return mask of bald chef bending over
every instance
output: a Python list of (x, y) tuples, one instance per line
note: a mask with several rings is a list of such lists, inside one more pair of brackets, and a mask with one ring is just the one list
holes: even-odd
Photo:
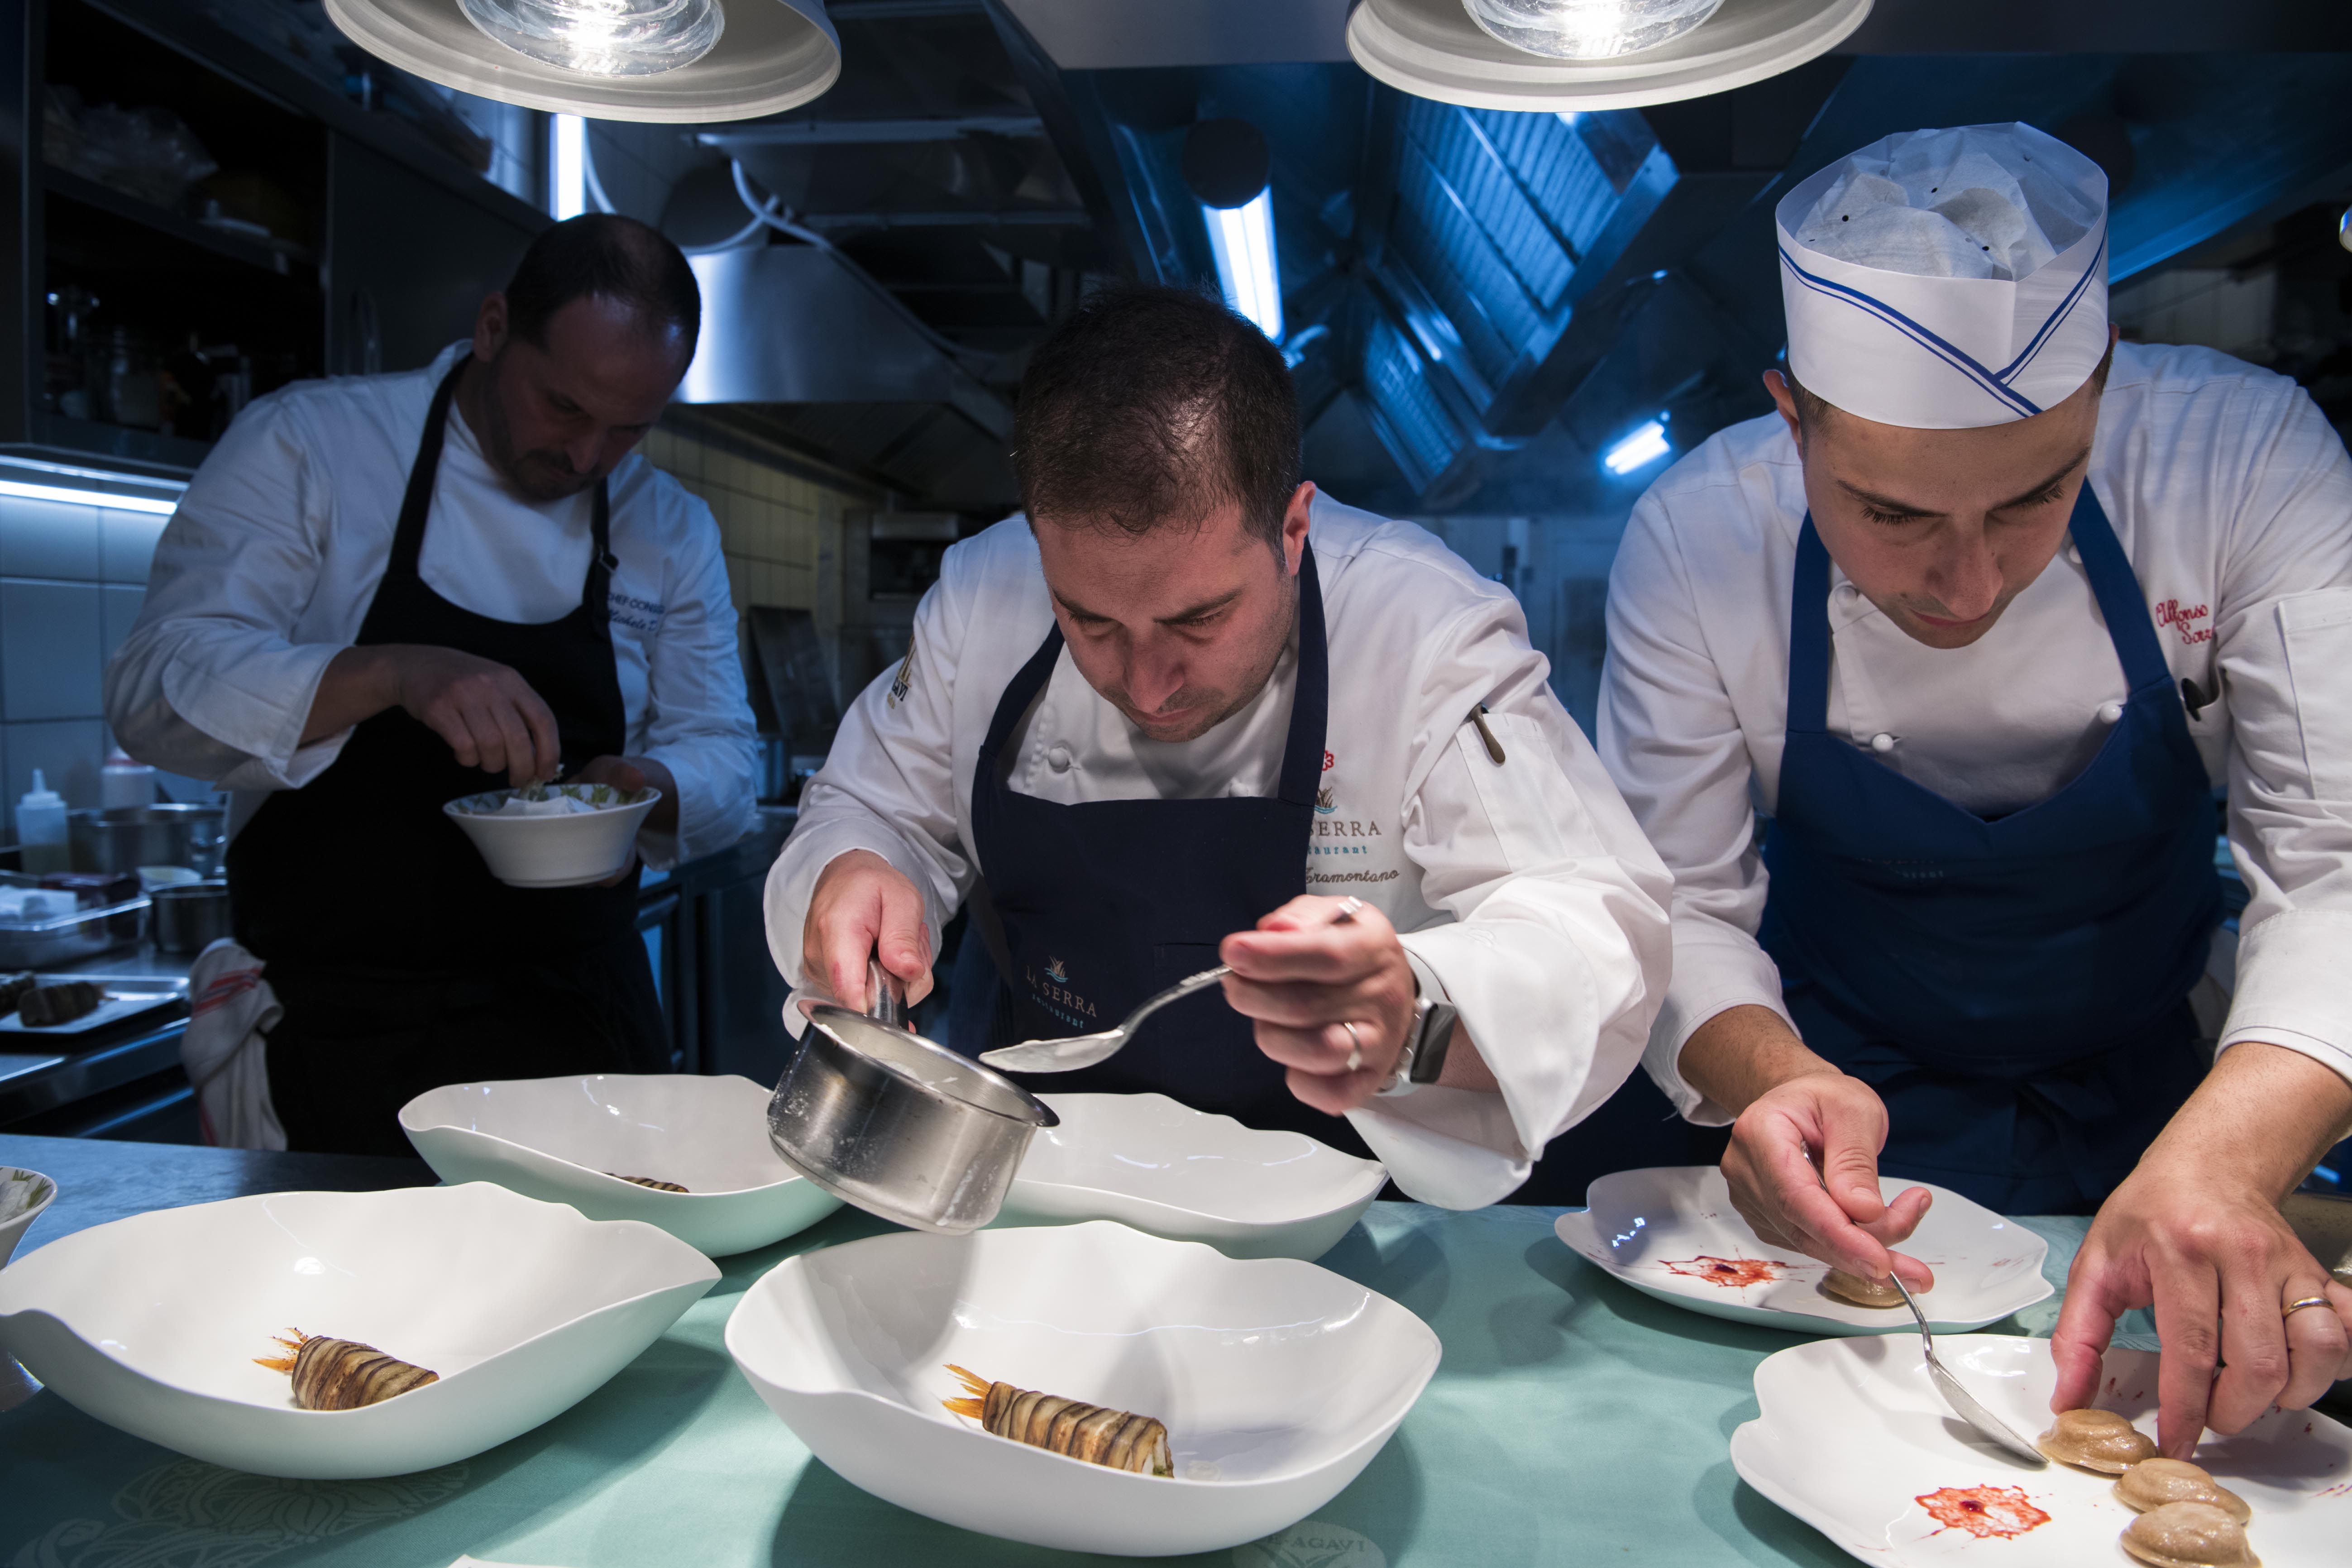
[(227, 875), (237, 941), (263, 960), (284, 1016), (266, 1038), (269, 1099), (295, 1150), (407, 1152), (395, 1113), (410, 1097), (442, 1084), (585, 1072), (667, 1070), (669, 1053), (646, 949), (635, 930), (636, 865), (603, 887), (520, 889), (499, 884), (441, 807), (461, 795), (554, 776), (662, 791), (637, 845), (656, 866), (724, 847), (751, 824), (753, 740), (719, 533), (707, 508), (634, 453), (692, 360), (699, 319), (699, 291), (683, 255), (656, 231), (621, 216), (592, 214), (535, 237), (506, 289), (483, 300), (473, 334), (419, 372), (299, 383), (253, 403), (201, 467), (160, 542), (144, 609), (107, 673), (108, 718), (132, 755), (231, 789)]
[(1161, 1091), (1197, 1108), (1355, 1146), (1349, 1125), (1415, 1197), (1463, 1208), (1507, 1196), (1549, 1140), (1601, 1103), (1633, 1069), (1665, 979), (1667, 879), (1584, 740), (1551, 692), (1517, 603), (1419, 529), (1342, 507), (1299, 480), (1296, 393), (1278, 351), (1253, 328), (1210, 301), (1171, 289), (1098, 294), (1034, 353), (1020, 391), (1014, 466), (1029, 510), (954, 547), (919, 610), (909, 658), (857, 700), (767, 886), (769, 941), (786, 976), (863, 1006), (869, 951), (919, 999), (940, 926), (968, 898), (1001, 963), (1005, 993), (988, 1037), (959, 1030), (958, 1049), (1108, 1028), (1153, 990), (1223, 961), (1234, 970), (1223, 986), (1159, 1013), (1120, 1055), (1084, 1072), (1029, 1077), (1033, 1089)]
[[(1675, 975), (1646, 1064), (1694, 1121), (1735, 1123), (1724, 1167), (1740, 1211), (1769, 1243), (1924, 1287), (1926, 1264), (1891, 1253), (1927, 1207), (1919, 1188), (1882, 1203), (1877, 1171), (1935, 1180), (2007, 1213), (2098, 1212), (2073, 1268), (2055, 1341), (2058, 1409), (2088, 1404), (2116, 1316), (2152, 1302), (2162, 1338), (2161, 1443), (2182, 1458), (2207, 1426), (2235, 1433), (2273, 1404), (2305, 1405), (2345, 1372), (2352, 1299), (2294, 1238), (2277, 1205), (2352, 1121), (2352, 459), (2305, 394), (2283, 378), (2207, 351), (2116, 344), (2105, 318), (2105, 181), (2095, 164), (2045, 134), (2015, 125), (1914, 132), (1873, 144), (1795, 187), (1778, 210), (1790, 372), (1765, 376), (1779, 412), (1719, 433), (1659, 480), (1637, 506), (1613, 574), (1601, 738), (1613, 773), (1676, 875)], [(2233, 1002), (2210, 1074), (2189, 997), (2220, 917), (2213, 788), (2227, 784), (2229, 847), (2248, 886)]]

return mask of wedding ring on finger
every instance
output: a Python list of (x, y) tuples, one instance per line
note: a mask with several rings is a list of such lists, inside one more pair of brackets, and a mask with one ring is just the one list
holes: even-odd
[(1346, 1030), (1351, 1043), (1350, 1049), (1345, 1064), (1345, 1070), (1351, 1072), (1360, 1069), (1363, 1060), (1363, 1050), (1356, 1024), (1350, 1021), (1341, 1021), (1339, 1026)]
[(2307, 1297), (2289, 1303), (2283, 1309), (2282, 1318), (2290, 1318), (2296, 1312), (2309, 1308), (2332, 1306), (2329, 1298), (2323, 1294)]

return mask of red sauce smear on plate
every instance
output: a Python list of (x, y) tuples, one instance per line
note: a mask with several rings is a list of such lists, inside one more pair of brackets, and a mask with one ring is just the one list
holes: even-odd
[(1914, 1499), (1944, 1528), (1961, 1529), (1980, 1539), (2014, 1538), (2049, 1521), (2052, 1516), (2032, 1504), (2022, 1489), (1985, 1485), (1969, 1488), (1945, 1488)]
[(1745, 1258), (1726, 1258), (1702, 1255), (1687, 1260), (1662, 1260), (1663, 1267), (1678, 1275), (1704, 1279), (1709, 1283), (1727, 1288), (1738, 1288), (1777, 1280), (1781, 1277), (1776, 1270), (1791, 1266), (1782, 1262)]

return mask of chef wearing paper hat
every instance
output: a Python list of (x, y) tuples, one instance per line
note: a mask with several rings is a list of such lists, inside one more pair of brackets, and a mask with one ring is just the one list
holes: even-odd
[[(1928, 1203), (1919, 1188), (1882, 1203), (1877, 1171), (1938, 1183), (2007, 1213), (2098, 1212), (2074, 1265), (2057, 1339), (2059, 1408), (2088, 1403), (2115, 1316), (2152, 1301), (2166, 1347), (2160, 1440), (2173, 1455), (2351, 1374), (2352, 1297), (2294, 1240), (2276, 1207), (2352, 1119), (2352, 458), (2306, 395), (2288, 380), (2209, 351), (2117, 343), (2106, 320), (2106, 182), (2083, 155), (2025, 125), (1994, 125), (1889, 136), (1796, 185), (1776, 211), (1789, 369), (1765, 374), (1778, 413), (1721, 431), (1665, 474), (1637, 504), (1612, 575), (1600, 751), (1675, 878), (1675, 971), (1645, 1064), (1690, 1120), (1735, 1127), (1724, 1166), (1740, 1210), (1768, 1243), (1925, 1287), (1927, 1264), (1895, 1253)], [(2194, 1006), (2221, 918), (2216, 795), (2227, 790), (2227, 841), (2249, 891), (2227, 1017)]]

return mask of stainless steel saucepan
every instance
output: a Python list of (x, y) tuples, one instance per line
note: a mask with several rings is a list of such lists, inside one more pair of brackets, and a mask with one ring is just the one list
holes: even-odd
[[(842, 1200), (901, 1225), (935, 1233), (964, 1234), (992, 1221), (1035, 1131), (1059, 1125), (1055, 1112), (1012, 1080), (895, 1023), (834, 1005), (814, 1005), (799, 1050), (781, 1078), (768, 1110), (772, 1145), (787, 1165)], [(869, 986), (879, 1014), (891, 1017), (898, 1005), (895, 988), (877, 968)]]

